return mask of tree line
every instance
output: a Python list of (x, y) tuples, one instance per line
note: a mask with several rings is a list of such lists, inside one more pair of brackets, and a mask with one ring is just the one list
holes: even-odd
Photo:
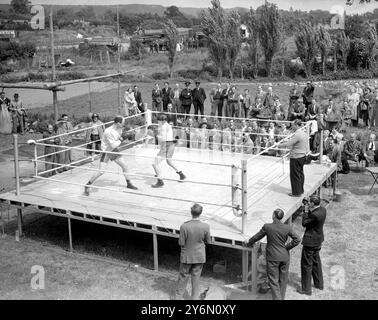
[[(289, 58), (299, 57), (303, 66), (306, 77), (311, 77), (317, 64), (320, 72), (324, 75), (328, 69), (335, 72), (339, 69), (361, 70), (359, 69), (378, 70), (378, 39), (377, 35), (378, 19), (369, 22), (361, 15), (347, 16), (345, 29), (331, 30), (325, 27), (326, 20), (323, 24), (317, 24), (301, 17), (300, 13), (292, 11), (284, 16), (275, 4), (267, 2), (255, 10), (251, 8), (248, 13), (242, 16), (237, 12), (226, 13), (222, 7), (219, 0), (212, 0), (210, 8), (201, 14), (201, 27), (209, 41), (209, 57), (218, 70), (218, 77), (222, 77), (226, 65), (230, 78), (233, 78), (234, 70), (238, 59), (240, 60), (243, 54), (243, 50), (246, 51), (247, 59), (252, 68), (254, 77), (256, 78), (260, 63), (264, 63), (266, 76), (272, 77), (272, 64), (279, 56), (283, 67)], [(247, 26), (250, 35), (243, 47), (239, 29), (242, 22)], [(294, 39), (296, 50), (293, 57), (288, 56), (287, 40), (291, 35)], [(289, 20), (295, 21), (295, 25), (288, 27)], [(378, 15), (378, 9), (373, 12)]]

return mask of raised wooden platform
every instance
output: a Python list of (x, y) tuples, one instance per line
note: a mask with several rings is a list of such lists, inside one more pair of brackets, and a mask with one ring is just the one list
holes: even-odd
[[(95, 172), (86, 169), (96, 169), (99, 160), (51, 177), (55, 180), (39, 180), (22, 187), (20, 195), (16, 196), (14, 192), (0, 194), (0, 201), (18, 207), (32, 206), (45, 213), (158, 234), (176, 237), (181, 224), (190, 219), (190, 205), (194, 202), (213, 203), (204, 205), (203, 220), (210, 224), (214, 244), (238, 248), (247, 239), (258, 231), (264, 223), (271, 222), (272, 211), (278, 207), (284, 210), (287, 220), (301, 204), (302, 199), (289, 197), (290, 188), (289, 163), (278, 157), (262, 156), (248, 161), (248, 212), (246, 234), (241, 233), (241, 218), (235, 216), (231, 208), (226, 206), (231, 206), (231, 187), (199, 184), (189, 182), (165, 181), (165, 187), (158, 189), (150, 188), (155, 181), (152, 165), (154, 156), (159, 152), (154, 146), (138, 146), (125, 151), (129, 154), (124, 156), (131, 173), (146, 175), (145, 177), (133, 177), (132, 181), (140, 190), (132, 191), (125, 188), (125, 182), (120, 169), (115, 163), (109, 163), (107, 169), (118, 173), (106, 173), (93, 185), (106, 188), (100, 189), (93, 188), (90, 196), (83, 195), (83, 186)], [(176, 164), (187, 176), (188, 181), (192, 181), (231, 185), (231, 165), (240, 166), (240, 160), (248, 157), (240, 154), (207, 150), (176, 148), (174, 159)], [(305, 166), (305, 196), (313, 194), (336, 169), (336, 164), (324, 165), (314, 163)], [(164, 162), (162, 166), (164, 177), (178, 179), (177, 174)], [(186, 201), (166, 199), (167, 198), (178, 198)], [(109, 187), (117, 191), (108, 190)]]

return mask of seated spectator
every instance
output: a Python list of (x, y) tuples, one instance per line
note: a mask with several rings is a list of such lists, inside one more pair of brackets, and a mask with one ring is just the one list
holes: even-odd
[(246, 120), (242, 120), (241, 123), (241, 130), (244, 132), (246, 132), (248, 129), (247, 121)]
[(207, 123), (202, 123), (201, 126), (198, 131), (198, 148), (203, 149), (207, 149), (208, 147), (208, 138), (209, 138), (208, 134)]
[(255, 144), (256, 140), (256, 139), (259, 135), (261, 133), (261, 129), (258, 125), (256, 121), (252, 121), (251, 124), (250, 136), (254, 144)]
[(244, 134), (242, 130), (240, 129), (236, 129), (234, 135), (234, 142), (233, 144), (234, 148), (234, 152), (241, 153), (243, 152), (243, 134)]
[(299, 119), (302, 121), (304, 121), (305, 115), (305, 106), (301, 102), (300, 100), (296, 100), (289, 108), (288, 113), (288, 119), (289, 121), (293, 121), (297, 119)]
[(222, 145), (222, 151), (226, 151), (231, 152), (231, 129), (228, 127), (227, 127), (223, 130)]
[(278, 137), (279, 131), (276, 126), (274, 122), (270, 122), (269, 124), (268, 133), (269, 140), (274, 140), (272, 141), (276, 142), (278, 141)]
[(242, 147), (243, 153), (248, 154), (253, 154), (254, 150), (254, 144), (250, 137), (251, 136), (247, 133), (243, 133), (242, 136)]
[(260, 113), (263, 107), (262, 100), (260, 97), (257, 97), (254, 104), (251, 107), (249, 113), (249, 117), (252, 118), (256, 118)]
[(376, 139), (376, 135), (372, 133), (369, 137), (369, 141), (364, 145), (363, 151), (363, 155), (362, 159), (366, 161), (366, 167), (371, 166), (378, 162), (378, 142), (374, 140)]
[(209, 133), (212, 137), (212, 142), (211, 147), (212, 145), (212, 150), (221, 151), (222, 149), (222, 133), (217, 123), (214, 123), (213, 128), (212, 130), (211, 128)]
[[(286, 123), (282, 123), (280, 124), (281, 128), (280, 133), (282, 135), (290, 135), (291, 133), (291, 132), (287, 127)], [(280, 137), (281, 139), (284, 137)]]
[(333, 127), (335, 128), (332, 128), (330, 135), (331, 138), (333, 139), (337, 138), (337, 137), (339, 134), (338, 130), (337, 132), (338, 128), (337, 127)]
[(345, 143), (344, 148), (344, 152), (346, 156), (346, 159), (349, 160), (357, 162), (359, 165), (360, 159), (361, 161), (362, 149), (361, 142), (357, 140), (356, 139), (356, 133), (352, 133), (350, 139)]
[(284, 107), (283, 106), (280, 101), (278, 97), (275, 100), (274, 108), (273, 119), (276, 120), (281, 120), (281, 121), (285, 119), (286, 118), (285, 113)]
[[(260, 150), (262, 151), (269, 148), (270, 147), (274, 145), (274, 141), (269, 139), (267, 136), (263, 136), (262, 139), (260, 146)], [(276, 156), (276, 150), (269, 150), (263, 153), (262, 154), (262, 155), (275, 156)]]

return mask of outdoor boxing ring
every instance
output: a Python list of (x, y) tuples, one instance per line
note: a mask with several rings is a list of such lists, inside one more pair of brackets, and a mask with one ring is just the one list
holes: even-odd
[[(83, 195), (84, 186), (97, 169), (98, 159), (93, 163), (89, 161), (87, 143), (76, 146), (55, 146), (55, 153), (60, 153), (70, 150), (73, 160), (68, 164), (54, 164), (54, 168), (45, 170), (46, 158), (42, 148), (50, 145), (43, 139), (31, 142), (34, 146), (34, 168), (33, 182), (20, 187), (17, 135), (14, 135), (15, 141), (14, 151), (15, 159), (16, 190), (0, 194), (0, 203), (17, 208), (18, 233), (22, 234), (22, 213), (24, 209), (31, 208), (35, 211), (67, 219), (70, 251), (73, 250), (71, 223), (72, 219), (143, 232), (151, 233), (153, 242), (154, 270), (158, 271), (158, 236), (179, 237), (180, 225), (191, 218), (190, 207), (192, 203), (197, 202), (203, 206), (202, 220), (210, 225), (212, 244), (242, 251), (242, 276), (243, 284), (251, 285), (252, 291), (256, 293), (257, 283), (257, 246), (248, 248), (243, 244), (265, 224), (272, 221), (272, 212), (277, 208), (281, 208), (285, 213), (284, 221), (290, 224), (292, 215), (302, 204), (302, 198), (290, 197), (289, 163), (287, 150), (280, 151), (279, 156), (263, 156), (268, 150), (278, 150), (277, 145), (272, 146), (256, 154), (245, 154), (242, 149), (238, 152), (216, 150), (215, 141), (212, 150), (187, 148), (185, 143), (178, 143), (173, 158), (174, 163), (188, 178), (183, 181), (179, 181), (176, 173), (163, 161), (161, 165), (165, 185), (161, 188), (150, 188), (156, 181), (152, 167), (159, 146), (149, 142), (146, 138), (147, 127), (159, 125), (151, 121), (154, 112), (149, 111), (145, 113), (125, 118), (126, 123), (131, 123), (138, 118), (139, 124), (134, 124), (130, 130), (135, 132), (135, 141), (121, 146), (120, 151), (129, 169), (129, 176), (139, 190), (126, 189), (124, 178), (120, 167), (112, 162), (108, 163), (104, 175), (91, 186), (90, 196)], [(322, 185), (330, 176), (336, 183), (336, 164), (327, 164), (319, 162), (304, 166), (305, 176), (304, 197), (320, 191)], [(48, 173), (63, 168), (71, 169), (48, 177)], [(83, 128), (70, 134), (80, 134), (91, 128)], [(307, 124), (301, 129), (309, 132)], [(280, 141), (291, 137), (282, 136)]]

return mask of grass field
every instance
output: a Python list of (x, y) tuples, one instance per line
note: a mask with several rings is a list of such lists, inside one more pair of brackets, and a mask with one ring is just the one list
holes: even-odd
[[(92, 112), (96, 112), (102, 115), (114, 114), (118, 112), (118, 92), (116, 83), (107, 83), (110, 89), (105, 91), (102, 88), (101, 91), (94, 91), (91, 93), (92, 105)], [(79, 89), (78, 87), (75, 95), (75, 89), (71, 89), (73, 97), (60, 101), (60, 93), (58, 93), (58, 104), (60, 113), (68, 113), (70, 116), (75, 115), (75, 117), (87, 115), (89, 113), (88, 92), (87, 88), (81, 87)], [(122, 97), (127, 87), (137, 84), (141, 90), (143, 100), (148, 106), (150, 109), (152, 100), (151, 94), (154, 82), (132, 82), (127, 83), (122, 83), (121, 89)], [(278, 95), (282, 104), (287, 107), (288, 103), (290, 85), (278, 83), (274, 85), (274, 93)], [(205, 114), (210, 114), (211, 107), (209, 97), (210, 92), (217, 84), (207, 82), (202, 84), (202, 86), (205, 90), (208, 97), (205, 101)], [(250, 89), (253, 98), (257, 91), (257, 83), (237, 83), (238, 90), (242, 91), (246, 88)], [(315, 96), (319, 102), (324, 104), (326, 101), (324, 91), (322, 87), (316, 87)], [(52, 112), (52, 105), (34, 108), (32, 112), (51, 114)], [(162, 89), (164, 85), (164, 81), (157, 81)], [(185, 85), (181, 82), (180, 82), (181, 88)], [(174, 81), (170, 83), (173, 87)], [(192, 106), (192, 112), (194, 111)], [(266, 90), (266, 85), (264, 89)]]

